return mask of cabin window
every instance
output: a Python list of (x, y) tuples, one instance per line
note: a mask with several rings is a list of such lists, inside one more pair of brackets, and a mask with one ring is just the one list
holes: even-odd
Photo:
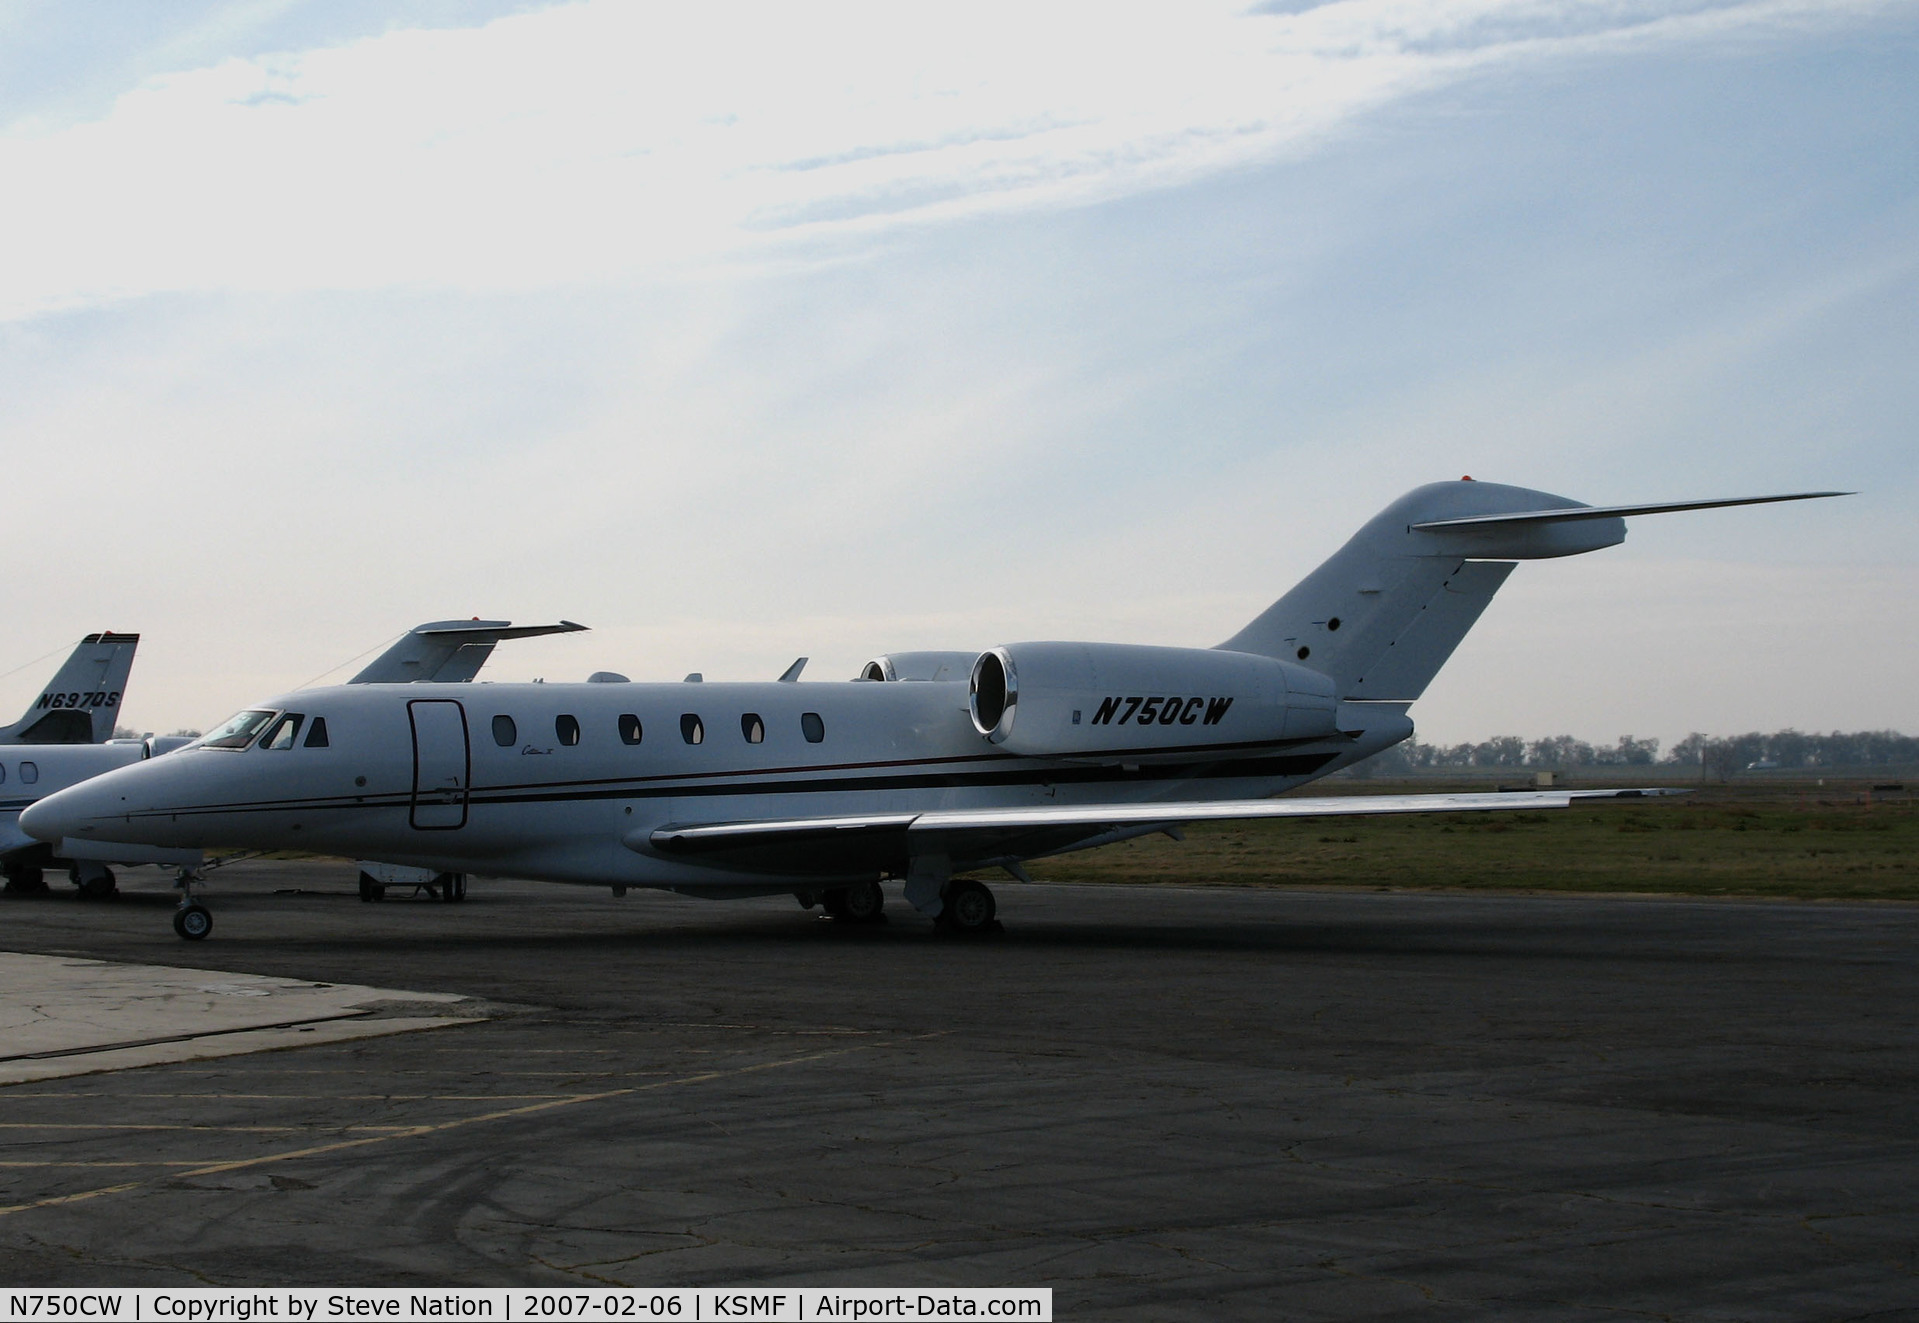
[(514, 747), (518, 741), (516, 724), (513, 718), (507, 715), (495, 715), (491, 720), (491, 729), (496, 745), (505, 748)]
[(38, 777), (37, 763), (30, 761), (22, 761), (19, 765), (19, 776), (22, 784), (32, 784), (37, 783)]
[(246, 710), (234, 716), (207, 736), (202, 742), (202, 748), (244, 749), (277, 713), (270, 710)]
[(262, 738), (258, 747), (265, 750), (289, 750), (295, 746), (295, 741), (301, 725), (304, 719), (302, 714), (286, 713), (273, 724)]
[(6, 780), (6, 770), (4, 764), (0, 764), (0, 784), (4, 784)]
[(562, 714), (556, 718), (555, 725), (556, 736), (560, 744), (566, 746), (576, 746), (580, 739), (580, 724), (574, 716)]
[(328, 729), (323, 716), (315, 716), (310, 723), (308, 733), (304, 742), (304, 747), (311, 748), (322, 748), (329, 747)]
[(621, 741), (627, 745), (637, 745), (642, 742), (643, 728), (640, 720), (635, 714), (621, 714), (618, 719), (618, 730)]
[(703, 743), (704, 734), (702, 719), (696, 714), (688, 713), (681, 716), (680, 723), (683, 739), (688, 745), (697, 745)]
[(818, 713), (806, 712), (801, 715), (801, 724), (803, 735), (807, 742), (814, 743), (821, 743), (825, 736), (825, 726), (822, 718)]
[(741, 718), (741, 727), (743, 736), (748, 744), (759, 744), (764, 741), (765, 733), (765, 727), (762, 718), (756, 713), (746, 713)]

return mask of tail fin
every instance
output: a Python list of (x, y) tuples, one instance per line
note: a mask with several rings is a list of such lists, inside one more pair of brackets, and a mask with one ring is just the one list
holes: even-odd
[(1340, 699), (1408, 702), (1418, 698), (1470, 629), (1519, 560), (1575, 555), (1623, 542), (1626, 515), (1835, 496), (1837, 492), (1596, 508), (1543, 492), (1464, 479), (1419, 487), (1388, 506), (1295, 588), (1219, 648), (1293, 660), (1331, 675)]
[(348, 683), (471, 682), (500, 641), (551, 634), (581, 631), (588, 627), (564, 620), (553, 625), (515, 627), (508, 622), (474, 620), (432, 622), (416, 626), (354, 676)]
[(17, 723), (0, 729), (0, 744), (76, 744), (101, 743), (111, 738), (140, 635), (107, 632), (85, 636), (47, 686)]

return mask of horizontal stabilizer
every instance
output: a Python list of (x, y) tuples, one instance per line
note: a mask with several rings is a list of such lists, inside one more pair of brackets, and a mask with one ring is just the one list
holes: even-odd
[(428, 682), (455, 683), (472, 681), (500, 641), (586, 630), (586, 626), (564, 620), (552, 625), (514, 626), (508, 621), (473, 620), (432, 622), (416, 626), (350, 680), (351, 684)]
[(1656, 503), (1599, 507), (1581, 506), (1471, 516), (1414, 523), (1408, 526), (1415, 531), (1432, 531), (1441, 529), (1596, 519), (1827, 498), (1857, 494), (1851, 492), (1826, 491), (1741, 498), (1729, 498), (1671, 503)]
[(1582, 800), (1640, 798), (1688, 792), (1662, 789), (1611, 789), (1573, 791), (1292, 798), (1178, 803), (1108, 804), (867, 814), (667, 826), (636, 830), (622, 839), (627, 848), (727, 867), (794, 873), (850, 872), (865, 868), (901, 870), (913, 854), (941, 854), (961, 863), (1046, 854), (1102, 833), (1134, 827), (1162, 828), (1206, 821), (1423, 813), (1560, 809)]

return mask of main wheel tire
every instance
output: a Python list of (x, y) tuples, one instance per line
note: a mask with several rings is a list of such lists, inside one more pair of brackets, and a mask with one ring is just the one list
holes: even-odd
[(940, 916), (941, 923), (947, 930), (957, 934), (970, 935), (993, 931), (996, 920), (996, 902), (991, 891), (983, 884), (970, 879), (962, 879), (949, 885)]
[(853, 884), (842, 892), (841, 908), (837, 916), (852, 923), (872, 923), (882, 919), (885, 900), (884, 893), (877, 881), (870, 880)]
[(846, 889), (834, 889), (823, 892), (820, 896), (821, 907), (826, 915), (838, 919), (846, 916), (848, 896)]
[(107, 900), (118, 894), (116, 875), (109, 869), (103, 868), (94, 874), (83, 874), (76, 867), (72, 872), (71, 876), (82, 897), (91, 900)]
[(449, 874), (450, 899), (455, 902), (462, 902), (467, 898), (468, 890), (468, 878), (464, 873)]
[(197, 902), (190, 902), (176, 910), (173, 920), (174, 931), (183, 939), (193, 941), (204, 940), (212, 930), (212, 916), (206, 908)]
[(377, 902), (384, 899), (385, 887), (368, 873), (361, 872), (359, 876), (359, 895), (362, 902)]
[(46, 894), (50, 889), (45, 881), (42, 869), (35, 867), (19, 867), (9, 874), (4, 888), (7, 893), (23, 895)]

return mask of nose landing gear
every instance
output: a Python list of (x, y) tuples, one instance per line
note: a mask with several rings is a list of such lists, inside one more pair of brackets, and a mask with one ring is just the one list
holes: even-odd
[(199, 902), (188, 899), (174, 912), (173, 925), (176, 932), (182, 939), (195, 941), (204, 939), (212, 930), (212, 917), (210, 911)]
[(204, 940), (210, 933), (214, 922), (209, 909), (192, 896), (192, 886), (201, 879), (193, 868), (182, 868), (175, 884), (181, 895), (180, 903), (174, 914), (173, 925), (176, 934), (182, 939), (192, 941)]

